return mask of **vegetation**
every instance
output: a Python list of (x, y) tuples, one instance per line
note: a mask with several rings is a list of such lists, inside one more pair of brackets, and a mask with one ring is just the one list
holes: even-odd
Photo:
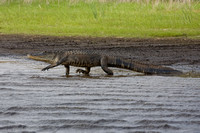
[(79, 0), (3, 0), (0, 4), (0, 32), (8, 34), (40, 34), (45, 35), (68, 36), (102, 36), (131, 37), (177, 37), (181, 36), (188, 37), (200, 37), (200, 2), (193, 0), (194, 1), (186, 0), (179, 1), (169, 0), (111, 0), (107, 1), (103, 0), (89, 0), (85, 1)]

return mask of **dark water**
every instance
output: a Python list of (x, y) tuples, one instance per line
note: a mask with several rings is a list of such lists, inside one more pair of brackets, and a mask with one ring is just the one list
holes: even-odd
[(93, 68), (90, 77), (80, 76), (74, 72), (77, 68), (71, 68), (71, 76), (67, 78), (64, 75), (65, 69), (61, 66), (46, 72), (41, 72), (41, 68), (46, 67), (45, 63), (33, 61), (20, 57), (0, 57), (0, 133), (15, 132), (26, 132), (59, 133), (72, 132), (76, 133), (83, 132), (91, 133), (106, 132), (161, 132), (199, 133), (200, 129), (200, 78), (193, 78), (153, 76), (145, 76), (139, 75), (133, 72), (119, 69), (114, 69), (115, 76), (105, 76), (105, 73), (99, 68)]

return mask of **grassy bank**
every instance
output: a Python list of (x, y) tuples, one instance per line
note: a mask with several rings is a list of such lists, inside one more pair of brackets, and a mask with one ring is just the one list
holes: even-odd
[(185, 3), (173, 2), (174, 3), (166, 2), (155, 3), (149, 2), (150, 3), (142, 2), (122, 2), (116, 1), (104, 2), (92, 1), (86, 2), (74, 0), (75, 1), (57, 0), (56, 1), (50, 0), (37, 0), (33, 1), (11, 0), (6, 0), (0, 4), (0, 32), (8, 34), (18, 33), (27, 34), (35, 34), (63, 36), (105, 36), (128, 37), (177, 37), (181, 36), (194, 37), (200, 37), (200, 3), (198, 2)]

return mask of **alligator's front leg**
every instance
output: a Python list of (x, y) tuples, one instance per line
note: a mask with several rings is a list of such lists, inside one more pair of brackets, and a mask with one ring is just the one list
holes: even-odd
[(90, 69), (90, 67), (86, 67), (86, 70), (78, 69), (77, 68), (76, 73), (82, 73), (86, 75), (89, 75)]
[(52, 64), (42, 69), (42, 71), (44, 71), (57, 66), (60, 64)]
[(57, 62), (50, 65), (42, 69), (42, 71), (44, 71), (57, 66), (61, 64), (67, 60), (67, 57), (65, 57), (61, 59), (57, 61)]
[(105, 56), (101, 58), (101, 67), (104, 71), (105, 72), (109, 75), (113, 75), (113, 74), (112, 70), (108, 69), (108, 64), (107, 66), (108, 62), (108, 58), (109, 57)]
[(69, 74), (70, 69), (69, 65), (65, 65), (66, 71), (66, 76), (70, 75)]

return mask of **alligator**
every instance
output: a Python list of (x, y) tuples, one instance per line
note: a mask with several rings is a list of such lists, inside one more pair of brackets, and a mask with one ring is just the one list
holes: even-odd
[(59, 65), (64, 65), (66, 69), (66, 75), (69, 75), (70, 66), (83, 67), (87, 68), (85, 70), (81, 69), (77, 69), (76, 71), (77, 73), (81, 73), (87, 75), (89, 75), (91, 66), (92, 67), (101, 66), (104, 72), (108, 74), (109, 75), (113, 75), (113, 71), (108, 68), (109, 67), (114, 67), (126, 69), (146, 74), (167, 75), (174, 75), (181, 74), (182, 72), (171, 68), (162, 66), (146, 64), (141, 63), (134, 61), (130, 59), (125, 59), (120, 57), (103, 54), (100, 51), (99, 53), (94, 51), (95, 50), (66, 50), (68, 51), (63, 51), (43, 52), (39, 54), (28, 54), (27, 57), (34, 60), (46, 62), (51, 64), (41, 70), (44, 71), (55, 67)]

